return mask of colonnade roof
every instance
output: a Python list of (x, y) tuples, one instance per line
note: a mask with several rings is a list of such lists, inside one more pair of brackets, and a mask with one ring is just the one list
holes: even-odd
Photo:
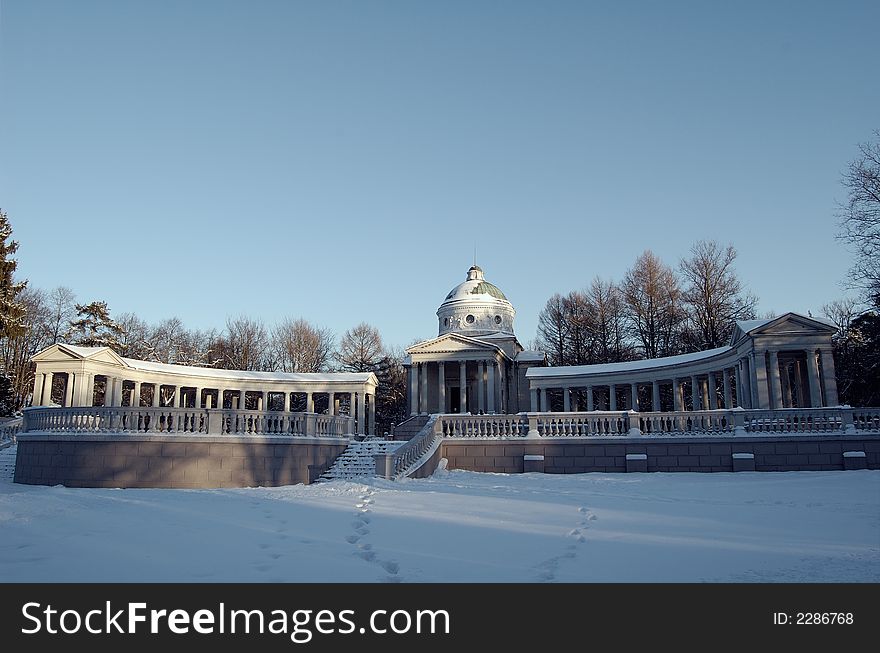
[(251, 381), (275, 383), (310, 384), (308, 383), (378, 385), (377, 376), (371, 372), (292, 373), (257, 371), (233, 370), (162, 363), (121, 357), (108, 347), (87, 347), (58, 343), (41, 351), (32, 358), (35, 363), (61, 362), (65, 360), (77, 359), (118, 366), (140, 372), (165, 374), (186, 377), (198, 377), (219, 382), (242, 381)]
[(659, 358), (614, 363), (574, 366), (542, 367), (534, 367), (527, 370), (526, 378), (542, 378), (608, 374), (630, 372), (639, 372), (704, 361), (723, 356), (733, 351), (732, 347), (727, 346), (699, 352)]

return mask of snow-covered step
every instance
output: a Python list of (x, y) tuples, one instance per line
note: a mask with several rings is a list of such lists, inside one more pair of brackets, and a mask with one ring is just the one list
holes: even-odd
[(0, 481), (12, 482), (14, 475), (16, 453), (17, 445), (11, 445), (0, 450)]
[(395, 450), (405, 443), (385, 440), (365, 440), (360, 442), (352, 442), (340, 456), (335, 460), (333, 465), (321, 476), (319, 480), (325, 480), (352, 479), (360, 477), (375, 475), (375, 462), (373, 456), (382, 455)]

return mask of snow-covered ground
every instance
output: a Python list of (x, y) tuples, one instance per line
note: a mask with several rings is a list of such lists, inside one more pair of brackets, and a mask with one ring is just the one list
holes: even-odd
[[(441, 470), (434, 478), (396, 483), (373, 479), (360, 483), (338, 481), (309, 486), (223, 490), (107, 490), (13, 485), (8, 474), (0, 480), (0, 581), (240, 581), (331, 582), (512, 581), (539, 582), (624, 581), (673, 582), (880, 581), (880, 471), (834, 472), (667, 474), (500, 475)], [(0, 468), (14, 451), (0, 451)]]

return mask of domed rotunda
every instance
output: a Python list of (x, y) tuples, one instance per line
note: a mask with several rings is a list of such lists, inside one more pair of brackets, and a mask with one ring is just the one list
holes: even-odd
[(466, 280), (453, 288), (447, 295), (437, 312), (439, 323), (439, 335), (452, 332), (477, 337), (495, 333), (514, 334), (513, 325), (515, 310), (502, 291), (495, 285), (485, 280), (483, 270), (474, 264), (468, 271)]
[(515, 309), (504, 293), (494, 284), (486, 280), (483, 269), (474, 264), (468, 271), (466, 278), (449, 292), (437, 310), (438, 337), (407, 348), (408, 396), (408, 413), (412, 415), (430, 413), (514, 413), (527, 409), (529, 398), (525, 372), (527, 368), (544, 364), (544, 353), (525, 350), (516, 338), (514, 331)]

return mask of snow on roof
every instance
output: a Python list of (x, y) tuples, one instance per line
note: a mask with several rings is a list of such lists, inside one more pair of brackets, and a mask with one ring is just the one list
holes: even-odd
[(817, 317), (807, 316), (793, 312), (789, 312), (779, 316), (770, 318), (749, 320), (743, 320), (737, 321), (737, 325), (744, 333), (748, 333), (787, 316), (792, 316), (810, 320), (836, 328), (836, 324), (832, 320), (822, 317)]
[(518, 361), (542, 361), (546, 358), (544, 352), (533, 350), (523, 350), (517, 354), (516, 359)]
[(603, 374), (647, 370), (706, 360), (731, 352), (733, 347), (726, 346), (705, 351), (653, 359), (615, 363), (590, 365), (531, 368), (526, 372), (526, 378), (541, 377), (553, 377)]
[(240, 380), (285, 381), (300, 383), (311, 382), (365, 383), (374, 375), (370, 372), (358, 373), (345, 372), (329, 373), (293, 373), (231, 370), (170, 364), (123, 358), (126, 364), (130, 367), (137, 370), (213, 378), (223, 378)]
[(778, 318), (773, 318), (761, 319), (743, 320), (737, 321), (737, 325), (744, 333), (748, 333), (753, 330), (757, 329), (768, 324)]
[(90, 347), (74, 345), (70, 345), (65, 343), (57, 343), (62, 347), (84, 358), (87, 358), (99, 352), (110, 348), (104, 347)]

